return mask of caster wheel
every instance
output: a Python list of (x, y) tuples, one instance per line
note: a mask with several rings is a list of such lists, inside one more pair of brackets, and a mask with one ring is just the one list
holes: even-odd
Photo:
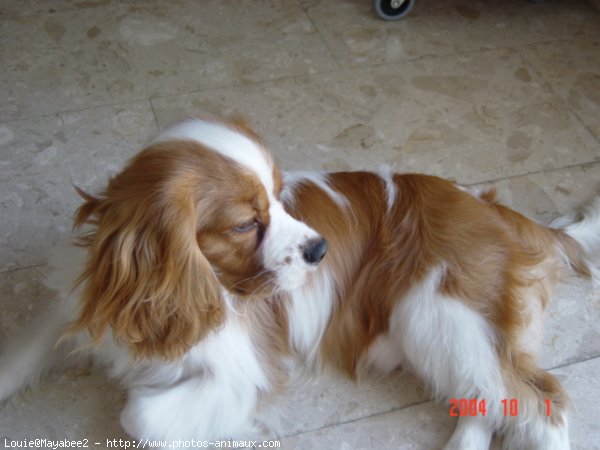
[(373, 7), (378, 16), (382, 19), (390, 21), (402, 19), (404, 17), (410, 12), (416, 0), (373, 0)]

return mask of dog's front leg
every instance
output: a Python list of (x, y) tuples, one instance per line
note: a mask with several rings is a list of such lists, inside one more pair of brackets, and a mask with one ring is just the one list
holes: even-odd
[(198, 448), (215, 441), (229, 438), (248, 439), (258, 436), (258, 428), (255, 421), (256, 412), (257, 392), (252, 386), (235, 386), (218, 379), (209, 373), (204, 376), (192, 377), (171, 386), (134, 388), (129, 391), (127, 403), (121, 415), (121, 423), (125, 431), (137, 440), (152, 442), (152, 445), (166, 448)]

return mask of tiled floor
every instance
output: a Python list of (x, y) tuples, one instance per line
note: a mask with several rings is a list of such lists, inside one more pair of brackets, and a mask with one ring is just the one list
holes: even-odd
[[(369, 0), (90, 0), (86, 1), (0, 0), (0, 331), (6, 336), (30, 319), (53, 295), (40, 283), (45, 270), (43, 252), (68, 233), (71, 215), (78, 202), (72, 184), (94, 190), (162, 126), (199, 111), (218, 114), (243, 113), (256, 126), (285, 168), (346, 169), (373, 168), (390, 161), (401, 171), (422, 171), (455, 179), (466, 184), (492, 183), (506, 203), (543, 221), (575, 208), (600, 190), (600, 13), (584, 0), (551, 0), (538, 5), (519, 0), (418, 0), (411, 15), (402, 22), (386, 23), (373, 16)], [(295, 387), (285, 403), (283, 449), (439, 449), (454, 426), (446, 405), (432, 404), (413, 377), (400, 374), (387, 381), (364, 380), (359, 386), (332, 375)], [(571, 424), (573, 449), (600, 449), (600, 292), (576, 279), (561, 286), (549, 310), (541, 362), (563, 381), (577, 405)], [(0, 407), (0, 437), (86, 438), (95, 443), (124, 436), (117, 421), (124, 394), (96, 373), (82, 370), (53, 375), (50, 381)]]

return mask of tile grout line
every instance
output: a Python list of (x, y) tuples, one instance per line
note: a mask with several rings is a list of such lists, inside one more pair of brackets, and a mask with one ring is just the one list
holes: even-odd
[(156, 128), (156, 133), (160, 133), (160, 127), (154, 104), (154, 103), (151, 97), (147, 99), (148, 100), (150, 107), (151, 110), (153, 115)]
[(4, 119), (0, 117), (0, 123), (5, 124), (13, 124), (30, 120), (36, 120), (64, 115), (67, 114), (76, 114), (99, 109), (110, 108), (115, 108), (121, 106), (125, 107), (126, 105), (147, 103), (148, 98), (136, 98), (129, 101), (119, 101), (115, 102), (101, 103), (77, 109), (68, 109), (37, 115), (28, 116), (12, 119)]
[[(135, 98), (128, 101), (103, 102), (77, 109), (68, 109), (37, 115), (33, 115), (14, 118), (0, 118), (0, 122), (8, 124), (60, 115), (85, 112), (91, 110), (143, 102), (172, 97), (197, 94), (223, 89), (229, 89), (250, 86), (258, 86), (268, 83), (299, 79), (305, 77), (311, 78), (317, 76), (353, 70), (365, 70), (416, 62), (429, 59), (465, 56), (503, 50), (519, 50), (511, 46), (502, 46), (490, 48), (483, 48), (470, 51), (458, 51), (448, 54), (441, 55), (433, 54), (426, 54), (414, 57), (401, 58), (395, 61), (373, 63), (369, 64), (343, 64), (334, 56), (332, 51), (325, 41), (322, 35), (307, 12), (305, 13), (337, 67), (336, 69), (327, 70), (310, 73), (297, 74), (259, 80), (247, 83), (232, 83), (219, 86), (206, 87), (193, 90), (149, 97)], [(557, 39), (526, 44), (522, 47), (529, 47), (539, 45), (546, 45), (566, 41)], [(528, 63), (531, 67), (529, 60), (519, 53)], [(574, 38), (567, 41), (574, 41), (581, 38)], [(592, 134), (596, 140), (600, 140), (600, 138)], [(570, 107), (569, 111), (573, 113)], [(591, 133), (589, 129), (585, 128)]]
[[(540, 45), (550, 45), (558, 42), (562, 43), (567, 42), (571, 42), (579, 40), (586, 36), (579, 36), (569, 39), (556, 39), (527, 43), (519, 46), (518, 48), (514, 46), (499, 46), (495, 47), (481, 48), (465, 51), (456, 50), (451, 53), (440, 54), (428, 53), (413, 57), (400, 58), (395, 61), (385, 61), (366, 64), (356, 64), (348, 63), (342, 69), (349, 70), (363, 68), (374, 68), (397, 65), (409, 62), (411, 63), (434, 58), (444, 58), (482, 54), (490, 52), (499, 51), (514, 50), (518, 52), (521, 48), (532, 47)], [(524, 58), (528, 63), (531, 67), (531, 63), (525, 58)]]
[(330, 59), (334, 62), (337, 68), (336, 72), (344, 70), (342, 63), (336, 58), (335, 54), (327, 42), (321, 31), (312, 17), (309, 12), (310, 7), (304, 8), (301, 5), (298, 0), (296, 0), (296, 3), (300, 8), (315, 30), (319, 37), (323, 45), (327, 50), (329, 54)]
[[(551, 92), (563, 101), (565, 105), (567, 110), (576, 120), (590, 135), (596, 142), (600, 144), (600, 136), (597, 136), (592, 130), (582, 119), (578, 112), (574, 110), (566, 98), (563, 98), (554, 88), (554, 84), (544, 76), (545, 72), (537, 70), (535, 66), (524, 54), (520, 52), (520, 49), (516, 49), (521, 57), (528, 65), (531, 70), (542, 80), (550, 87)], [(536, 45), (546, 45), (557, 41), (552, 41), (550, 42), (542, 43)], [(580, 40), (578, 39), (571, 39), (571, 41)], [(523, 46), (527, 48), (527, 45)]]
[(583, 364), (593, 360), (600, 359), (600, 353), (595, 355), (594, 355), (578, 361), (566, 362), (550, 368), (543, 370), (550, 371), (558, 370), (562, 369), (580, 364)]
[(276, 78), (260, 80), (246, 83), (236, 84), (232, 84), (207, 88), (202, 88), (181, 93), (161, 95), (151, 97), (152, 100), (157, 100), (186, 95), (192, 95), (211, 92), (211, 91), (226, 90), (237, 88), (253, 86), (258, 86), (270, 83), (285, 81), (291, 81), (303, 78), (336, 73), (341, 71), (344, 69), (333, 69), (331, 70), (325, 70), (310, 74), (309, 73), (293, 75), (288, 75)]
[(0, 270), (0, 275), (7, 274), (9, 274), (30, 269), (46, 266), (48, 264), (44, 263), (38, 263), (40, 264), (35, 264), (27, 266), (20, 267), (3, 270)]
[[(282, 439), (292, 438), (306, 434), (354, 423), (364, 420), (377, 417), (411, 408), (429, 403), (440, 405), (440, 403), (432, 399), (422, 401), (413, 403), (383, 411), (332, 424), (325, 425), (321, 427), (313, 428), (287, 435), (282, 436)], [(549, 372), (562, 369), (580, 364), (583, 364), (600, 358), (600, 354), (598, 354), (582, 360), (565, 363), (549, 368), (545, 368), (543, 369)]]
[(426, 400), (418, 402), (400, 407), (378, 412), (368, 415), (332, 424), (325, 425), (321, 427), (313, 428), (305, 430), (300, 432), (282, 436), (282, 438), (291, 438), (303, 435), (304, 434), (320, 431), (343, 425), (351, 424), (365, 419), (377, 417), (387, 414), (417, 406), (429, 403), (437, 403), (432, 400)]
[(576, 111), (565, 101), (566, 104), (568, 109), (576, 119), (588, 132), (596, 142), (600, 145), (600, 134), (598, 137), (592, 130), (582, 119), (578, 112)]
[(490, 184), (522, 177), (546, 173), (551, 173), (567, 169), (573, 169), (580, 168), (582, 169), (594, 166), (600, 164), (600, 157), (592, 160), (576, 163), (548, 169), (543, 169), (520, 173), (503, 177), (500, 177), (487, 180), (483, 180), (469, 183), (459, 183), (466, 187), (471, 187), (483, 184)]
[(13, 119), (0, 117), (0, 123), (9, 124), (63, 115), (64, 114), (75, 114), (98, 109), (124, 106), (136, 103), (144, 103), (150, 100), (157, 100), (172, 97), (192, 95), (219, 90), (226, 90), (249, 86), (259, 86), (268, 83), (299, 79), (301, 78), (334, 73), (342, 71), (344, 69), (332, 69), (309, 74), (309, 73), (290, 75), (244, 83), (237, 83), (227, 84), (220, 86), (207, 87), (189, 91), (146, 97), (134, 98), (128, 101), (106, 102), (88, 106), (77, 109), (68, 109), (41, 114), (14, 118)]

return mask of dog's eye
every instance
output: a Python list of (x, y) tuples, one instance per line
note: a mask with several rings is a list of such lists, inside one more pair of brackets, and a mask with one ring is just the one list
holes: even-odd
[(232, 229), (236, 232), (237, 232), (241, 233), (250, 231), (254, 229), (258, 226), (258, 222), (254, 219), (241, 225), (237, 226)]

